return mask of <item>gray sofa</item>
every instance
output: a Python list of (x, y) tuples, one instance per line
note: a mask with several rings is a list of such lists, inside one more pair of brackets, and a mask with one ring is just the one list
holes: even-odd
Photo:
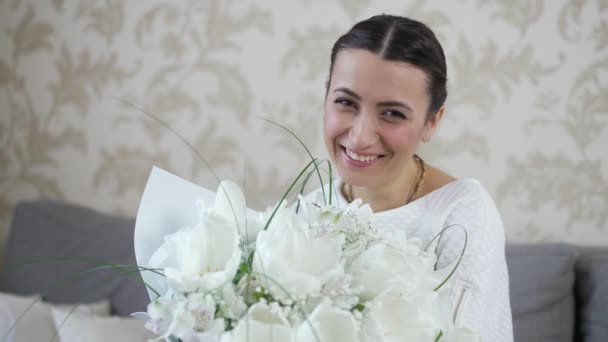
[[(133, 245), (133, 219), (107, 215), (84, 207), (47, 201), (33, 201), (19, 204), (16, 209), (6, 250), (4, 271), (0, 280), (0, 291), (22, 294), (42, 293), (47, 301), (62, 303), (91, 302), (109, 298), (114, 314), (125, 315), (145, 309), (148, 299), (143, 285), (137, 279), (129, 278), (111, 269), (88, 274), (73, 280), (60, 281), (80, 271), (94, 267), (94, 263), (77, 260), (48, 263), (37, 263), (15, 267), (10, 265), (38, 258), (81, 257), (122, 264), (134, 264)], [(515, 342), (608, 341), (608, 248), (580, 248), (565, 244), (508, 244), (506, 253), (510, 275), (510, 284)]]

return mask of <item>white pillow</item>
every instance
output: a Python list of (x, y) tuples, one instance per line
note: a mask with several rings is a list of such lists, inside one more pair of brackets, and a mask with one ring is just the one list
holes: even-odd
[[(60, 308), (68, 308), (67, 313), (75, 306), (62, 304), (61, 305), (45, 303), (39, 300), (28, 309), (28, 308), (38, 297), (38, 295), (23, 296), (0, 292), (0, 341), (15, 342), (49, 341), (56, 332), (54, 321), (51, 315), (51, 308), (56, 306)], [(103, 301), (94, 303), (81, 305), (74, 312), (103, 315), (108, 315), (110, 310), (110, 305), (108, 301)], [(20, 319), (7, 336), (8, 331), (18, 317)]]
[(75, 312), (65, 322), (62, 326), (59, 326), (65, 316), (69, 311), (53, 308), (51, 311), (58, 331), (60, 342), (79, 342), (83, 341), (92, 342), (104, 342), (108, 341), (119, 342), (123, 341), (127, 342), (146, 341), (151, 338), (155, 338), (153, 334), (146, 329), (143, 321), (132, 318), (115, 316), (106, 317), (89, 315)]
[[(42, 341), (49, 341), (54, 334), (55, 328), (47, 307), (39, 301), (30, 308), (20, 319), (10, 332), (6, 341), (11, 342)], [(18, 296), (4, 293), (0, 293), (0, 340), (5, 339), (10, 327), (38, 296)]]
[[(53, 326), (53, 332), (56, 331), (55, 327), (65, 320), (69, 320), (76, 313), (98, 316), (110, 316), (110, 302), (106, 300), (102, 301), (93, 303), (81, 304), (76, 307), (76, 304), (64, 304), (44, 303), (48, 307), (48, 311), (49, 319)], [(65, 315), (61, 317), (58, 317), (58, 324), (55, 324), (55, 319), (51, 315), (51, 310), (58, 309), (65, 313)]]

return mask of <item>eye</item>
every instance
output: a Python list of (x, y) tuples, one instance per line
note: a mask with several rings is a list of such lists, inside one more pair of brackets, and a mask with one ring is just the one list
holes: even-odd
[(356, 104), (354, 102), (347, 98), (345, 98), (341, 97), (343, 98), (338, 98), (333, 102), (341, 106), (347, 107), (351, 107), (356, 108)]
[(406, 115), (399, 111), (395, 110), (388, 110), (384, 112), (383, 113), (382, 115), (387, 117), (394, 118), (406, 119), (407, 118)]

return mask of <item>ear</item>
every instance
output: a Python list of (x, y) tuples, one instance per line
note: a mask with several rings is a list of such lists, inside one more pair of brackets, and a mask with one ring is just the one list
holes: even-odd
[(432, 137), (434, 135), (439, 123), (441, 120), (445, 111), (445, 106), (442, 106), (433, 116), (432, 118), (425, 123), (425, 126), (423, 136), (423, 140), (424, 142), (428, 142)]

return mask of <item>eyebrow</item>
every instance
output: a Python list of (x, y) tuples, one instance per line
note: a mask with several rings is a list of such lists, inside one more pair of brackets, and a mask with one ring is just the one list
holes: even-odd
[[(410, 106), (405, 103), (398, 101), (385, 101), (377, 103), (378, 108), (379, 107), (402, 107), (411, 112), (413, 112), (413, 110)], [(342, 92), (351, 96), (359, 101), (362, 99), (360, 95), (349, 89), (344, 87), (341, 87), (334, 89), (333, 93), (337, 92)]]

